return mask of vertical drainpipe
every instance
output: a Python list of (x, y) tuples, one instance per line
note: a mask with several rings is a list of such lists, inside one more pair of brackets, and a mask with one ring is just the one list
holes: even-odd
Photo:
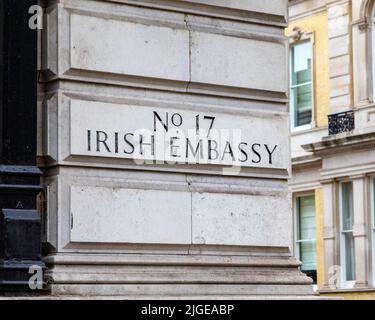
[(37, 131), (37, 30), (29, 29), (29, 20), (31, 16), (28, 11), (31, 6), (37, 4), (37, 0), (0, 0), (0, 7), (0, 294), (6, 292), (35, 292), (39, 287), (29, 285), (30, 276), (34, 280), (41, 280), (40, 276), (45, 267), (42, 261), (41, 252), (41, 218), (37, 208), (36, 196), (42, 191), (40, 180), (41, 172), (36, 165)]

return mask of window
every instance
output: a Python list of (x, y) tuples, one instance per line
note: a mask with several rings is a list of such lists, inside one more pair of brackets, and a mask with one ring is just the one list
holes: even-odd
[(342, 278), (344, 287), (353, 287), (355, 280), (355, 251), (354, 247), (353, 226), (354, 221), (353, 198), (353, 182), (343, 182), (339, 185), (341, 186), (340, 191), (341, 197), (340, 206), (341, 214), (340, 212), (341, 244), (341, 256)]
[(312, 45), (311, 41), (306, 41), (302, 42), (299, 42), (291, 46), (291, 63), (290, 61), (291, 69), (291, 91), (290, 95), (291, 115), (292, 128), (311, 126), (312, 118), (313, 101), (312, 96), (313, 98), (312, 73)]
[(302, 263), (301, 270), (311, 277), (313, 278), (314, 282), (316, 282), (316, 225), (315, 202), (315, 195), (307, 195), (307, 196), (296, 197), (297, 225), (297, 238), (296, 243), (297, 253), (297, 257)]

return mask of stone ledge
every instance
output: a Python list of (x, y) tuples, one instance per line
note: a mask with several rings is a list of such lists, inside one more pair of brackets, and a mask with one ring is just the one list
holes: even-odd
[(324, 137), (323, 140), (315, 143), (303, 145), (302, 147), (305, 151), (314, 153), (314, 155), (318, 156), (330, 154), (336, 154), (339, 152), (352, 151), (350, 150), (358, 149), (373, 148), (375, 145), (375, 132), (366, 133), (362, 134), (357, 134), (355, 132), (351, 133), (344, 133), (342, 134)]
[[(249, 266), (258, 267), (267, 266), (274, 267), (297, 268), (301, 264), (293, 257), (282, 255), (286, 252), (275, 247), (273, 252), (263, 247), (264, 252), (263, 256), (251, 255), (251, 250), (247, 247), (249, 251), (247, 255), (231, 255), (227, 251), (227, 255), (201, 254), (167, 254), (122, 254), (110, 253), (106, 254), (100, 253), (85, 253), (75, 254), (65, 253), (45, 256), (44, 260), (46, 264), (75, 265), (151, 265), (158, 266), (156, 265), (182, 266), (180, 265), (191, 266)], [(281, 256), (275, 257), (271, 255), (277, 253)]]
[[(286, 27), (287, 21), (287, 11), (282, 12), (280, 10), (270, 8), (267, 10), (267, 4), (263, 1), (258, 1), (250, 0), (246, 6), (245, 1), (240, 5), (236, 4), (230, 6), (228, 1), (224, 6), (225, 1), (215, 0), (208, 4), (205, 0), (163, 1), (156, 2), (152, 0), (144, 0), (140, 1), (128, 0), (106, 0), (109, 1), (132, 4), (136, 3), (137, 6), (151, 7), (161, 9), (167, 9), (201, 15), (203, 11), (206, 16), (216, 17), (247, 22), (253, 22)], [(253, 4), (257, 2), (260, 4)], [(285, 6), (283, 3), (281, 7)]]
[(374, 293), (375, 295), (375, 288), (353, 288), (349, 289), (325, 289), (319, 290), (319, 293), (322, 294), (337, 294), (344, 293), (342, 294), (351, 293)]
[(314, 297), (311, 285), (179, 285), (125, 285), (66, 285), (62, 284), (60, 285), (53, 285), (51, 288), (52, 295), (83, 296), (88, 297), (99, 296), (136, 297), (148, 299), (159, 295), (163, 297), (171, 297), (179, 299), (193, 298), (199, 296), (206, 298), (210, 298), (214, 296), (226, 297), (241, 297), (245, 298), (261, 296), (271, 296), (275, 298), (281, 297), (298, 296), (302, 299), (305, 298)]

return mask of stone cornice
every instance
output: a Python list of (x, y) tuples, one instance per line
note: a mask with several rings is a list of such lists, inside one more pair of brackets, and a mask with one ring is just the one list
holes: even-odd
[(325, 137), (321, 141), (314, 143), (303, 145), (301, 146), (305, 151), (313, 153), (316, 156), (321, 156), (340, 152), (344, 152), (359, 148), (364, 149), (368, 148), (375, 147), (375, 131), (370, 133), (360, 134), (350, 134), (331, 136)]
[[(256, 22), (262, 24), (287, 27), (287, 9), (283, 13), (274, 11), (277, 9), (271, 8), (268, 10), (264, 10), (265, 6), (261, 0), (252, 0), (248, 2), (251, 4), (234, 4), (230, 6), (221, 0), (212, 0), (209, 2), (202, 0), (166, 0), (162, 1), (146, 0), (103, 0), (101, 1), (124, 3), (139, 6), (160, 9), (165, 9), (173, 11), (195, 14), (201, 15), (203, 11), (208, 16), (247, 22)], [(255, 3), (259, 1), (259, 5)]]
[(316, 167), (316, 166), (320, 167), (321, 165), (321, 159), (312, 155), (307, 155), (309, 156), (297, 157), (292, 159), (292, 164), (293, 168), (302, 167)]

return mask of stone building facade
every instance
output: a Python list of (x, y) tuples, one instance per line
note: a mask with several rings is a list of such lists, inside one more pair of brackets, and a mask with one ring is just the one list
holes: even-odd
[[(288, 183), (291, 168), (290, 157), (287, 60), (288, 48), (284, 31), (287, 24), (287, 0), (212, 1), (194, 0), (159, 1), (140, 0), (41, 0), (43, 23), (38, 33), (30, 31), (25, 18), (35, 1), (3, 1), (0, 14), (15, 22), (10, 29), (5, 23), (2, 30), (11, 38), (2, 48), (8, 57), (20, 57), (11, 40), (14, 30), (30, 38), (16, 42), (27, 53), (32, 53), (28, 66), (32, 73), (22, 76), (23, 58), (15, 66), (9, 58), (1, 62), (17, 90), (11, 90), (2, 81), (3, 92), (14, 104), (1, 104), (3, 132), (1, 143), (8, 150), (11, 143), (31, 156), (26, 160), (1, 157), (2, 191), (23, 190), (2, 203), (1, 231), (0, 248), (0, 284), (1, 288), (27, 287), (27, 268), (37, 264), (45, 271), (46, 287), (51, 295), (167, 298), (219, 298), (312, 297), (311, 280), (299, 270), (299, 263), (293, 255), (291, 199)], [(28, 231), (22, 239), (12, 237), (10, 226)], [(20, 88), (32, 88), (32, 95), (25, 99)], [(40, 229), (42, 232), (43, 253), (38, 250)], [(29, 228), (32, 213), (34, 228)], [(17, 250), (32, 247), (33, 251)]]
[(292, 122), (291, 138), (292, 148), (292, 176), (290, 187), (293, 192), (295, 223), (295, 255), (305, 261), (303, 269), (311, 275), (317, 275), (317, 289), (322, 294), (331, 294), (354, 298), (373, 298), (375, 286), (374, 180), (375, 168), (375, 120), (374, 87), (375, 71), (374, 0), (311, 0), (301, 1), (289, 1), (289, 12), (290, 24), (286, 32), (290, 40), (291, 82), (291, 113), (296, 121)]

